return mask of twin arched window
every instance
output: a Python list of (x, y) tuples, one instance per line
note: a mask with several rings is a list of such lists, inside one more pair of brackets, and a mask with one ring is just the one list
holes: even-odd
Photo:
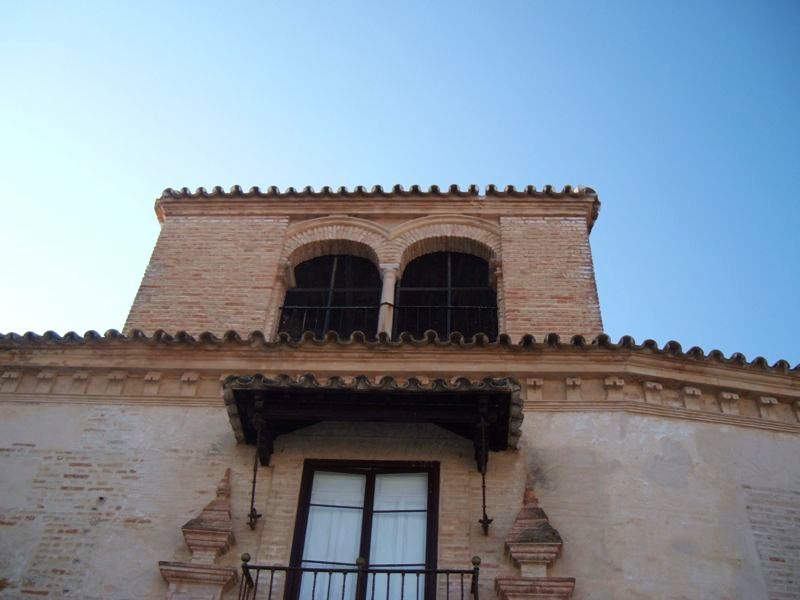
[[(395, 291), (392, 333), (394, 338), (406, 331), (419, 338), (428, 330), (434, 330), (441, 338), (457, 331), (468, 338), (482, 332), (494, 340), (498, 331), (496, 294), (490, 283), (488, 262), (478, 257), (458, 252), (435, 252), (418, 257), (408, 264)], [(377, 333), (382, 285), (380, 275), (375, 265), (368, 259), (350, 255), (326, 255), (303, 262), (295, 268), (296, 287), (288, 291), (281, 312), (279, 330), (299, 339), (304, 331), (311, 331), (319, 338), (329, 331), (336, 331), (342, 337), (360, 330), (372, 339)]]

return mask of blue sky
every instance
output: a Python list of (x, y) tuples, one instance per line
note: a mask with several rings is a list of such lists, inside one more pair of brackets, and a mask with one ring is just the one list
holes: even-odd
[(159, 231), (152, 203), (165, 187), (241, 186), (469, 185), (584, 184), (598, 189), (604, 207), (591, 238), (605, 328), (614, 339), (624, 334), (703, 347), (800, 363), (800, 209), (795, 188), (800, 174), (800, 8), (797, 2), (626, 2), (128, 2), (4, 2), (0, 4), (0, 192), (3, 246), (0, 332), (121, 328)]

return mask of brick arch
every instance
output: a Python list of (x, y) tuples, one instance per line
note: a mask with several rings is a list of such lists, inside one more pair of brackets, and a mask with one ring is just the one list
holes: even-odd
[(283, 258), (293, 267), (307, 260), (328, 254), (349, 254), (370, 259), (377, 267), (383, 260), (380, 251), (387, 237), (388, 230), (372, 222), (347, 216), (330, 216), (301, 222), (289, 228), (283, 252)]
[(382, 250), (387, 262), (394, 262), (400, 264), (400, 275), (409, 262), (425, 254), (442, 251), (461, 252), (477, 256), (489, 262), (500, 260), (500, 238), (497, 226), (486, 220), (458, 215), (448, 216), (425, 217), (403, 224), (392, 232), (391, 238)]

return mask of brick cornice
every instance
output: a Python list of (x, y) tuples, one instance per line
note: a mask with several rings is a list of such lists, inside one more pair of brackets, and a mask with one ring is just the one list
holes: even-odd
[(310, 373), (322, 382), (330, 377), (364, 376), (377, 380), (388, 375), (401, 383), (407, 379), (512, 377), (523, 384), (524, 410), (540, 412), (621, 412), (800, 434), (800, 373), (781, 361), (770, 367), (761, 358), (749, 363), (739, 354), (726, 359), (714, 351), (708, 355), (694, 349), (683, 354), (673, 342), (662, 349), (649, 345), (594, 343), (562, 343), (549, 338), (544, 344), (527, 340), (514, 345), (505, 337), (495, 344), (434, 339), (366, 342), (363, 338), (268, 342), (258, 334), (247, 338), (156, 334), (150, 338), (139, 333), (126, 337), (111, 331), (106, 336), (0, 335), (0, 402), (59, 402), (201, 406), (222, 406), (220, 379), (228, 375), (253, 374), (299, 376)]
[(595, 199), (583, 198), (558, 199), (554, 198), (541, 198), (533, 201), (525, 198), (478, 198), (467, 200), (456, 198), (436, 200), (413, 196), (409, 198), (376, 200), (368, 198), (309, 200), (304, 201), (275, 199), (268, 202), (258, 199), (220, 199), (216, 197), (190, 200), (158, 200), (155, 206), (160, 222), (175, 217), (205, 217), (228, 218), (240, 217), (287, 218), (309, 218), (322, 217), (335, 213), (345, 213), (359, 217), (395, 217), (416, 218), (457, 213), (485, 219), (504, 217), (576, 217), (585, 219), (590, 229), (596, 217), (598, 203)]

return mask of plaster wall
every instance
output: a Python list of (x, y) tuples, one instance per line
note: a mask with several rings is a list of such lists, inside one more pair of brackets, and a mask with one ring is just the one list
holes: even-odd
[(618, 413), (549, 414), (539, 413), (525, 415), (522, 453), (541, 504), (564, 539), (563, 553), (551, 573), (576, 577), (575, 597), (596, 599), (627, 598), (713, 599), (800, 598), (800, 445), (796, 436), (717, 425), (684, 422)]
[(270, 467), (260, 467), (256, 506), (265, 515), (254, 532), (247, 527), (253, 448), (236, 445), (223, 408), (56, 404), (1, 404), (0, 413), (0, 578), (6, 598), (162, 599), (167, 588), (157, 569), (157, 561), (190, 559), (179, 529), (214, 496), (215, 486), (226, 467), (232, 467), (232, 505), (237, 545), (219, 562), (237, 566), (240, 552), (250, 552), (257, 562), (285, 564), (289, 557), (303, 459), (310, 458), (437, 460), (441, 462), (439, 561), (441, 567), (468, 568), (471, 555), (482, 556), (483, 597), (492, 598), (494, 576), (519, 573), (504, 552), (504, 541), (519, 510), (526, 482), (532, 483), (541, 504), (564, 539), (563, 554), (549, 573), (578, 579), (574, 598), (783, 598), (800, 598), (797, 582), (800, 503), (800, 467), (796, 458), (800, 447), (796, 435), (619, 413), (526, 413), (520, 450), (491, 454), (488, 475), (488, 514), (495, 519), (487, 537), (480, 531), (480, 477), (475, 468), (471, 443), (433, 426), (390, 424), (321, 424), (278, 438)]

